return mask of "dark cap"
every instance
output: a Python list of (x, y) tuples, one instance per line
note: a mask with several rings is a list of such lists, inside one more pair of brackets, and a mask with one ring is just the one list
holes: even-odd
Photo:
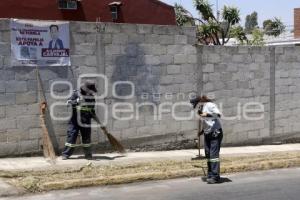
[(200, 103), (212, 102), (213, 100), (208, 97), (209, 96), (203, 95), (202, 96), (198, 96), (190, 100), (190, 103), (194, 106), (192, 107), (196, 108), (197, 104)]
[(97, 91), (96, 84), (92, 81), (87, 81), (79, 88), (88, 94), (97, 93)]

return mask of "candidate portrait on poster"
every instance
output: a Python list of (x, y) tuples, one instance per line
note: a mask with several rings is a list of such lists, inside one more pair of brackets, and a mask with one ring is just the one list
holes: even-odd
[(11, 62), (13, 66), (69, 66), (71, 65), (70, 61), (69, 22), (48, 21), (28, 20), (11, 19), (11, 24)]

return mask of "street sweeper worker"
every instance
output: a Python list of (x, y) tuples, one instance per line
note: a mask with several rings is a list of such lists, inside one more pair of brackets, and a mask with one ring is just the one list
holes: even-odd
[(80, 87), (80, 91), (76, 90), (73, 92), (72, 96), (68, 99), (67, 103), (72, 106), (72, 115), (70, 120), (69, 120), (66, 140), (65, 147), (62, 153), (62, 159), (65, 160), (69, 158), (73, 153), (74, 149), (77, 145), (76, 144), (77, 137), (80, 131), (82, 140), (82, 144), (79, 146), (82, 146), (84, 151), (85, 157), (86, 159), (90, 160), (92, 159), (91, 144), (91, 119), (96, 117), (95, 110), (95, 99), (94, 94), (97, 93), (97, 89), (95, 83), (91, 81), (87, 81)]
[(207, 165), (208, 169), (206, 181), (210, 184), (218, 183), (220, 180), (220, 161), (219, 154), (222, 140), (223, 136), (223, 132), (221, 123), (220, 118), (221, 118), (221, 114), (216, 104), (211, 101), (213, 100), (204, 95), (191, 100), (191, 102), (195, 109), (198, 105), (198, 114), (202, 119), (202, 130), (201, 134), (204, 134), (204, 142), (205, 154), (207, 161)]

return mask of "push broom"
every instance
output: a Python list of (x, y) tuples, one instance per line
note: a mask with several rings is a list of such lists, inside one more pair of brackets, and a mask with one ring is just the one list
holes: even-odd
[(106, 137), (108, 138), (109, 142), (115, 150), (123, 154), (127, 152), (126, 151), (122, 144), (110, 133), (108, 131), (106, 127), (102, 125), (102, 124), (99, 119), (97, 115), (94, 115), (93, 117), (96, 122), (101, 126), (101, 129)]
[(37, 68), (36, 66), (36, 72), (38, 88), (38, 99), (40, 103), (40, 123), (42, 130), (43, 135), (42, 136), (43, 146), (42, 144), (43, 149), (44, 157), (49, 158), (51, 159), (52, 163), (55, 163), (56, 156), (59, 154), (59, 151), (57, 139), (56, 139), (53, 126), (49, 112), (49, 108), (48, 108), (46, 96), (44, 91), (42, 79), (41, 79), (38, 66)]

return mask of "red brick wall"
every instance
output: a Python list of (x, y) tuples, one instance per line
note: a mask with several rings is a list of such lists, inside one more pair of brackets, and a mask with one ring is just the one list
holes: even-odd
[[(99, 16), (103, 22), (113, 22), (108, 4), (117, 0), (82, 0), (77, 4), (79, 5), (77, 10), (62, 10), (58, 9), (57, 0), (0, 0), (0, 18), (20, 18), (29, 19), (52, 20), (88, 21), (94, 22)], [(121, 7), (121, 16), (118, 22), (123, 23), (153, 24), (166, 25), (175, 25), (176, 23), (174, 8), (157, 0), (120, 0), (123, 4)]]
[(294, 37), (296, 38), (300, 38), (300, 8), (295, 8), (294, 11)]

